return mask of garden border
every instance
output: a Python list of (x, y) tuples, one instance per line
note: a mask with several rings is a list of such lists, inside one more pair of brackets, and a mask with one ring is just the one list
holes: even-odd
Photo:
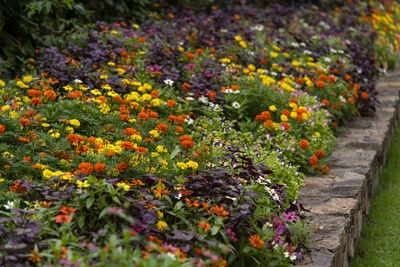
[(370, 204), (373, 192), (378, 184), (379, 176), (383, 166), (386, 162), (390, 144), (400, 117), (400, 69), (387, 73), (384, 77), (379, 79), (376, 86), (378, 93), (378, 102), (374, 116), (357, 118), (346, 125), (343, 132), (336, 139), (336, 148), (329, 158), (330, 174), (323, 176), (306, 177), (305, 181), (306, 185), (299, 191), (299, 200), (309, 212), (305, 214), (309, 218), (311, 234), (309, 250), (302, 260), (296, 262), (296, 266), (335, 266), (346, 267), (350, 265), (350, 260), (354, 255), (356, 243), (361, 233), (362, 225), (369, 213)]

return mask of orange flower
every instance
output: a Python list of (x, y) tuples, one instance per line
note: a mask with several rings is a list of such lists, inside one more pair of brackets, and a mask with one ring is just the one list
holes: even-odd
[(23, 161), (24, 160), (28, 162), (31, 162), (31, 157), (29, 156), (27, 157), (23, 157)]
[(259, 122), (263, 121), (268, 120), (271, 118), (271, 115), (269, 111), (263, 111), (261, 114), (256, 116), (255, 119), (261, 121)]
[(181, 145), (185, 148), (191, 149), (192, 148), (194, 144), (191, 137), (187, 135), (182, 135), (179, 140), (180, 140)]
[(93, 168), (89, 162), (83, 162), (85, 163), (81, 163), (80, 162), (78, 171), (81, 172), (86, 173), (84, 174), (88, 175), (92, 172)]
[(304, 84), (304, 79), (300, 77), (301, 78), (297, 78), (296, 81), (296, 83), (300, 84)]
[(79, 90), (75, 90), (67, 95), (69, 96), (67, 97), (72, 98), (82, 98), (83, 95), (82, 92), (78, 91)]
[(290, 124), (286, 122), (282, 122), (281, 125), (282, 128), (283, 126), (284, 130), (289, 130), (290, 128)]
[(147, 153), (148, 151), (149, 150), (143, 147), (137, 147), (135, 150), (136, 153)]
[(272, 120), (267, 120), (263, 123), (263, 127), (270, 129), (273, 129), (274, 128), (274, 124)]
[(325, 157), (325, 152), (321, 150), (317, 150), (315, 153), (318, 159), (323, 159), (321, 158)]
[(175, 107), (177, 105), (175, 101), (173, 100), (167, 100), (167, 106), (170, 107)]
[(189, 52), (187, 52), (186, 55), (187, 59), (191, 60), (195, 58), (194, 54), (193, 54)]
[(216, 206), (211, 208), (210, 211), (211, 214), (215, 214), (223, 218), (229, 215), (229, 212), (225, 211), (223, 206), (220, 206), (216, 205)]
[(352, 77), (350, 75), (346, 74), (344, 77), (345, 80), (351, 80)]
[(325, 88), (325, 82), (323, 81), (317, 81), (316, 84), (319, 88)]
[(157, 125), (157, 130), (161, 132), (164, 132), (164, 134), (167, 130), (167, 125), (161, 123)]
[(316, 156), (312, 156), (309, 161), (310, 166), (314, 167), (317, 166), (318, 162), (318, 158)]
[(94, 167), (95, 171), (97, 172), (101, 172), (105, 171), (106, 167), (107, 166), (103, 163), (96, 163)]
[(305, 139), (301, 139), (299, 142), (299, 145), (301, 149), (306, 150), (309, 146), (309, 142)]
[(127, 128), (126, 130), (125, 128), (124, 134), (128, 136), (137, 135), (141, 136), (140, 132), (139, 132), (132, 128)]
[(119, 163), (116, 167), (120, 172), (124, 172), (127, 168), (128, 170), (129, 165), (127, 163), (123, 162)]
[(251, 236), (249, 239), (250, 242), (252, 246), (256, 248), (256, 249), (260, 249), (265, 243), (265, 242), (261, 240), (259, 234), (258, 234)]
[(66, 215), (72, 214), (75, 213), (76, 209), (71, 207), (65, 206), (63, 206), (59, 208), (59, 211)]
[(0, 125), (0, 133), (4, 133), (5, 131), (5, 126), (1, 124)]
[(186, 92), (189, 92), (190, 88), (190, 85), (187, 83), (183, 83), (182, 88), (183, 86), (183, 90)]
[(35, 97), (40, 96), (42, 96), (42, 92), (38, 90), (33, 89), (29, 89), (31, 90), (28, 90), (28, 95), (31, 96)]
[(214, 101), (216, 97), (216, 93), (211, 91), (207, 91), (206, 93), (209, 97), (210, 99)]
[(152, 98), (156, 98), (160, 92), (159, 90), (153, 90), (151, 93)]
[(19, 120), (19, 124), (27, 126), (28, 125), (30, 125), (30, 121), (28, 119), (22, 118)]
[(325, 107), (329, 107), (330, 106), (330, 102), (326, 99), (324, 99), (321, 101), (322, 103)]
[(67, 223), (72, 220), (72, 217), (68, 216), (64, 214), (59, 214), (61, 215), (57, 215), (55, 218), (55, 222), (60, 223)]
[(31, 256), (27, 259), (32, 262), (34, 262), (32, 263), (38, 262), (38, 263), (42, 261), (43, 256), (38, 254), (40, 253), (38, 252), (37, 252), (34, 250), (30, 250), (30, 252)]
[(139, 43), (143, 43), (146, 42), (146, 39), (142, 37), (139, 37), (138, 40)]
[(369, 96), (368, 93), (364, 92), (361, 93), (361, 98), (365, 100), (368, 99)]
[(211, 225), (205, 222), (199, 222), (198, 225), (199, 227), (204, 229), (205, 232), (209, 231), (211, 229)]
[(130, 150), (134, 148), (134, 146), (132, 142), (128, 141), (122, 141), (121, 146), (121, 147), (129, 151)]
[(291, 112), (289, 110), (285, 109), (282, 111), (282, 114), (288, 117), (290, 116)]
[(322, 172), (326, 174), (329, 173), (330, 170), (328, 166), (326, 165), (322, 167)]

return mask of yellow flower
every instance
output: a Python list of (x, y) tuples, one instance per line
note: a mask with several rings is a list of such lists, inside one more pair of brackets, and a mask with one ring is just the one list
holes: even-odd
[(153, 106), (158, 106), (163, 104), (164, 103), (161, 99), (157, 98), (156, 98), (152, 100), (151, 100), (150, 104)]
[(134, 136), (133, 134), (130, 138), (139, 143), (142, 141), (142, 137), (139, 135), (134, 134)]
[(67, 91), (71, 91), (74, 89), (69, 85), (67, 85), (62, 88)]
[(295, 60), (293, 60), (292, 63), (292, 65), (296, 67), (300, 66), (300, 65), (299, 61)]
[(66, 132), (70, 134), (74, 133), (74, 131), (73, 127), (67, 126), (66, 125), (65, 130)]
[(3, 153), (3, 157), (6, 158), (12, 159), (14, 157), (12, 153), (11, 155), (11, 153), (7, 151)]
[(156, 152), (152, 152), (151, 155), (151, 157), (155, 158), (160, 156), (160, 154)]
[(151, 90), (152, 89), (152, 85), (147, 83), (144, 83), (143, 86), (146, 90)]
[(111, 90), (112, 89), (110, 85), (108, 84), (104, 84), (106, 85), (102, 85), (101, 88), (105, 90)]
[(278, 109), (273, 105), (271, 105), (270, 107), (269, 105), (269, 110), (273, 112), (274, 112)]
[(159, 132), (156, 130), (152, 130), (148, 133), (154, 138), (158, 138), (159, 136)]
[(129, 191), (130, 188), (131, 187), (123, 182), (120, 182), (118, 183), (117, 184), (118, 187), (122, 187), (125, 191)]
[(315, 136), (318, 137), (320, 137), (321, 136), (319, 132), (315, 132)]
[(188, 167), (194, 169), (192, 170), (196, 170), (198, 167), (198, 163), (194, 161), (191, 160), (185, 164), (188, 166)]
[(273, 58), (279, 57), (278, 56), (279, 54), (275, 52), (270, 52), (270, 56)]
[(30, 75), (26, 76), (23, 77), (23, 82), (28, 83), (30, 83), (32, 80), (32, 76)]
[(288, 118), (287, 116), (282, 114), (280, 117), (281, 121), (285, 122), (289, 119)]
[(232, 61), (228, 58), (223, 58), (219, 60), (221, 61), (219, 62), (224, 63), (229, 63)]
[(106, 75), (100, 75), (100, 77), (99, 78), (103, 80), (104, 80), (108, 79), (108, 76)]
[(52, 138), (59, 138), (60, 137), (60, 133), (56, 130), (51, 129), (51, 130), (48, 131), (48, 132)]
[(302, 113), (302, 118), (303, 120), (307, 120), (309, 117), (307, 113)]
[(240, 41), (239, 44), (242, 48), (247, 48), (247, 45), (245, 41)]
[(295, 112), (291, 112), (290, 114), (290, 118), (291, 117), (295, 119), (297, 118), (297, 113)]
[(152, 98), (153, 97), (149, 94), (143, 94), (141, 98), (142, 101), (150, 101)]
[(76, 127), (79, 127), (81, 125), (79, 121), (80, 120), (75, 119), (71, 119), (73, 120), (70, 120), (70, 124)]
[(4, 181), (6, 179), (1, 178), (0, 181), (0, 183)]
[(9, 114), (10, 117), (13, 118), (18, 118), (19, 116), (19, 114), (18, 113), (14, 111), (10, 111)]
[(115, 63), (113, 62), (108, 62), (107, 65), (110, 66), (115, 66)]
[(282, 50), (278, 47), (274, 45), (273, 44), (272, 48), (277, 51), (278, 51), (278, 52)]
[(101, 95), (101, 93), (98, 89), (94, 89), (90, 91), (92, 94), (96, 96), (97, 95)]
[(163, 218), (164, 214), (160, 211), (157, 211), (157, 215), (159, 219)]
[(167, 161), (163, 159), (159, 159), (159, 163), (166, 169), (166, 168), (168, 165)]
[(242, 40), (241, 36), (235, 36), (235, 38), (234, 36), (235, 40), (239, 42), (239, 41), (243, 41)]
[(5, 86), (5, 82), (2, 80), (0, 80), (0, 87), (4, 87)]
[(165, 221), (160, 221), (162, 220), (158, 221), (157, 226), (157, 228), (161, 231), (162, 231), (169, 226), (168, 225)]
[(166, 148), (164, 146), (160, 145), (159, 144), (156, 148), (156, 151), (160, 153), (164, 153), (168, 152)]
[(43, 169), (42, 175), (43, 173), (43, 177), (45, 177), (47, 179), (51, 178), (53, 176), (53, 172), (51, 170), (45, 169), (44, 171)]
[(81, 188), (90, 187), (90, 185), (86, 179), (84, 182), (82, 182), (78, 180), (76, 182), (78, 187)]
[(24, 83), (25, 82), (19, 81), (17, 82), (17, 86), (23, 89), (25, 88), (29, 88), (29, 86)]
[(185, 170), (189, 167), (183, 162), (180, 162), (176, 163), (176, 166), (182, 169), (183, 170)]
[(42, 123), (41, 126), (46, 128), (52, 126), (48, 123)]

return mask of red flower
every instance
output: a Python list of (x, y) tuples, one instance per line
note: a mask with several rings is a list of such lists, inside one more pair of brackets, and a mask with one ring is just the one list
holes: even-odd
[(315, 153), (318, 159), (323, 159), (321, 158), (325, 157), (325, 152), (321, 150), (317, 150)]
[(5, 131), (5, 126), (0, 124), (0, 133), (4, 133)]
[(28, 125), (30, 125), (30, 121), (28, 119), (22, 118), (19, 120), (19, 124), (27, 126)]
[(72, 214), (75, 213), (76, 209), (71, 207), (65, 206), (63, 206), (59, 208), (59, 211), (66, 215)]
[(101, 172), (105, 171), (106, 167), (107, 166), (103, 163), (96, 163), (94, 167), (95, 171), (97, 172)]
[(127, 163), (123, 162), (119, 163), (116, 167), (120, 172), (124, 172), (129, 166)]

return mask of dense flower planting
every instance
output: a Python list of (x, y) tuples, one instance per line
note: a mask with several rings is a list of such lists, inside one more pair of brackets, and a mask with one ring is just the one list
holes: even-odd
[(33, 264), (39, 263), (50, 266), (101, 266), (109, 264), (147, 266), (220, 266), (234, 265), (285, 266), (302, 257), (307, 245), (306, 221), (302, 214), (303, 206), (297, 202), (298, 189), (304, 184), (304, 174), (330, 172), (326, 159), (333, 147), (337, 127), (355, 116), (366, 115), (374, 111), (375, 97), (374, 85), (380, 69), (387, 66), (387, 59), (376, 56), (375, 41), (393, 53), (399, 48), (396, 41), (392, 47), (391, 37), (398, 41), (400, 29), (390, 14), (400, 14), (397, 4), (389, 2), (372, 10), (368, 4), (350, 2), (331, 11), (319, 10), (317, 6), (305, 6), (300, 9), (276, 5), (269, 8), (208, 6), (209, 10), (177, 10), (160, 6), (159, 14), (149, 14), (149, 19), (140, 25), (123, 21), (112, 24), (99, 23), (77, 29), (73, 35), (65, 37), (66, 49), (52, 47), (37, 49), (37, 58), (29, 60), (31, 72), (14, 80), (0, 81), (0, 214), (0, 263), (4, 265)]

